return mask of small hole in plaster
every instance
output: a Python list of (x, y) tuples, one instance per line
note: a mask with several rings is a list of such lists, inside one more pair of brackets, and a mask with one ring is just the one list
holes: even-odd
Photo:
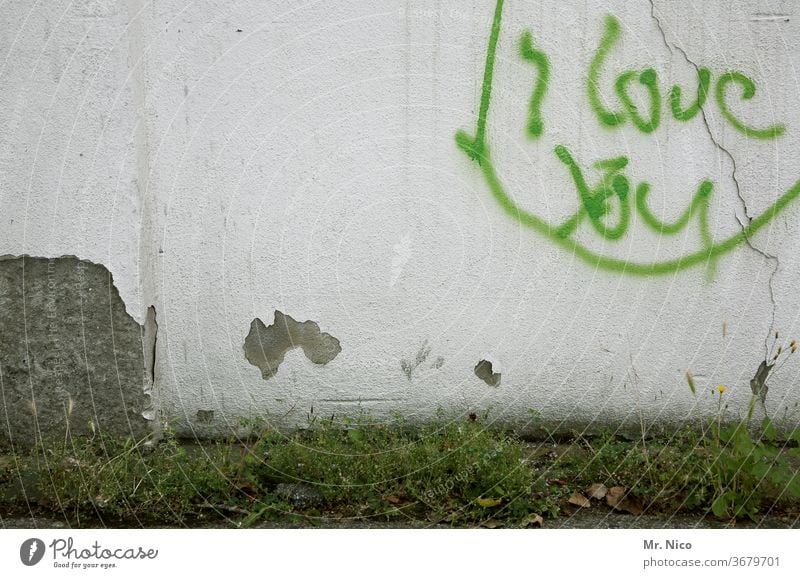
[(492, 387), (496, 387), (500, 385), (501, 381), (501, 373), (493, 371), (493, 362), (486, 359), (481, 359), (475, 367), (474, 372), (476, 376)]

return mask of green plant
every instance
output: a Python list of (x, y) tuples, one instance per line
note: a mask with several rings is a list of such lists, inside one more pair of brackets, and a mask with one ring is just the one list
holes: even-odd
[(673, 514), (679, 510), (690, 511), (706, 502), (712, 491), (709, 485), (706, 465), (703, 458), (697, 451), (697, 433), (687, 427), (667, 437), (630, 440), (618, 436), (608, 430), (602, 430), (595, 436), (578, 436), (586, 455), (580, 454), (564, 463), (564, 469), (569, 476), (568, 480), (573, 487), (585, 488), (595, 483), (601, 483), (608, 487), (622, 486), (644, 511), (655, 513), (663, 512)]
[(90, 515), (108, 519), (168, 519), (179, 523), (197, 514), (206, 506), (216, 504), (228, 505), (242, 500), (235, 487), (236, 471), (233, 446), (226, 444), (211, 444), (204, 448), (188, 446), (181, 443), (168, 429), (154, 450), (146, 445), (147, 440), (120, 439), (100, 434), (87, 438), (70, 438), (70, 444), (48, 444), (40, 442), (33, 450), (31, 458), (24, 462), (22, 475), (37, 480), (38, 500), (42, 506), (72, 517), (79, 522), (82, 516)]
[[(754, 517), (768, 505), (772, 511), (797, 509), (800, 484), (792, 459), (800, 461), (800, 450), (782, 444), (776, 428), (767, 420), (758, 431), (748, 426), (751, 418), (737, 425), (723, 422), (723, 388), (718, 388), (718, 412), (702, 432), (690, 427), (667, 436), (638, 436), (633, 441), (607, 430), (595, 435), (576, 433), (574, 439), (548, 432), (546, 441), (530, 442), (493, 427), (487, 414), (450, 417), (440, 412), (434, 424), (412, 427), (396, 415), (390, 423), (380, 423), (363, 414), (350, 418), (313, 418), (305, 430), (283, 433), (259, 420), (249, 420), (228, 440), (200, 444), (180, 439), (167, 427), (158, 443), (118, 439), (99, 434), (40, 442), (32, 451), (0, 455), (0, 499), (5, 513), (14, 509), (27, 515), (31, 506), (66, 516), (75, 527), (100, 522), (104, 525), (184, 525), (213, 521), (245, 526), (272, 521), (314, 523), (317, 519), (370, 519), (465, 525), (511, 526), (541, 523), (541, 517), (558, 517), (574, 496), (597, 484), (624, 489), (628, 513), (713, 513), (723, 517)], [(593, 498), (592, 508), (608, 508), (604, 501)], [(790, 439), (800, 443), (800, 431)], [(532, 411), (534, 422), (541, 417)]]
[[(749, 420), (734, 425), (722, 426), (712, 422), (711, 427), (713, 442), (711, 446), (711, 470), (714, 476), (715, 494), (711, 509), (716, 516), (737, 518), (746, 516), (754, 520), (761, 509), (766, 496), (782, 496), (800, 497), (800, 474), (787, 458), (790, 453), (800, 457), (796, 448), (787, 448), (778, 440), (775, 428), (769, 418), (764, 418), (761, 427), (761, 435), (754, 438), (751, 434)], [(800, 435), (794, 433), (794, 441), (800, 441)]]
[(266, 491), (272, 491), (278, 484), (304, 483), (318, 490), (325, 507), (346, 515), (378, 515), (384, 517), (431, 517), (457, 522), (475, 521), (495, 517), (512, 521), (538, 511), (543, 502), (534, 498), (535, 471), (525, 461), (522, 442), (508, 434), (487, 429), (484, 420), (472, 419), (443, 420), (422, 428), (407, 428), (377, 423), (362, 416), (356, 420), (316, 420), (307, 431), (287, 436), (268, 430), (250, 455), (248, 467), (255, 482)]
[[(800, 473), (791, 460), (800, 458), (800, 451), (781, 441), (772, 420), (766, 415), (757, 429), (752, 424), (754, 410), (759, 401), (766, 414), (767, 381), (774, 366), (781, 367), (786, 361), (783, 353), (794, 354), (797, 349), (796, 341), (791, 341), (787, 349), (779, 346), (775, 352), (770, 352), (751, 381), (752, 394), (746, 418), (737, 423), (723, 424), (723, 397), (728, 389), (721, 384), (712, 390), (712, 394), (717, 395), (717, 413), (710, 420), (702, 438), (702, 455), (707, 459), (707, 469), (713, 488), (710, 510), (716, 516), (722, 518), (738, 518), (747, 517), (755, 521), (768, 499), (773, 505), (778, 498), (800, 498)], [(687, 371), (687, 380), (693, 395), (697, 396), (697, 388), (691, 373)], [(800, 442), (800, 432), (795, 431), (789, 438), (794, 443)], [(776, 331), (774, 349), (779, 336)]]

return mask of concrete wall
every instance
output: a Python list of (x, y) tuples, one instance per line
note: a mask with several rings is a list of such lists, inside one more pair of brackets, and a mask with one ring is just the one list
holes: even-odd
[[(578, 1), (331, 1), (98, 1), (0, 5), (0, 256), (75, 257), (111, 272), (111, 286), (142, 335), (141, 372), (126, 372), (124, 389), (141, 388), (148, 419), (162, 416), (182, 432), (205, 435), (227, 431), (242, 417), (260, 416), (284, 425), (304, 424), (309, 416), (367, 411), (380, 417), (399, 411), (414, 421), (428, 419), (439, 410), (486, 410), (503, 423), (524, 426), (534, 408), (551, 426), (671, 425), (718, 410), (715, 387), (724, 383), (730, 418), (746, 412), (756, 368), (783, 343), (786, 365), (771, 371), (765, 405), (770, 415), (798, 423), (797, 360), (789, 356), (791, 339), (800, 335), (798, 279), (800, 272), (800, 110), (798, 106), (798, 9), (787, 2)], [(17, 349), (3, 347), (2, 374), (19, 365)], [(1, 301), (12, 318), (25, 309), (18, 298)], [(685, 381), (687, 369), (697, 378), (696, 400)], [(19, 281), (2, 276), (3, 292)], [(29, 332), (31, 344), (52, 337)], [(109, 372), (119, 363), (109, 354)]]

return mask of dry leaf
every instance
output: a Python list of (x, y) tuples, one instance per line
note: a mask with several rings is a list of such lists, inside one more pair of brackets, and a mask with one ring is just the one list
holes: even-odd
[(626, 489), (620, 486), (616, 486), (609, 489), (605, 497), (608, 505), (614, 508), (616, 508), (623, 498), (625, 494)]
[(589, 498), (598, 500), (602, 499), (606, 496), (608, 492), (608, 488), (603, 484), (599, 483), (595, 483), (590, 486), (586, 491)]
[(591, 502), (582, 494), (577, 492), (571, 495), (568, 502), (579, 507), (586, 508), (591, 507)]
[(502, 499), (494, 498), (479, 498), (475, 501), (478, 505), (484, 508), (490, 508), (498, 506), (502, 503)]
[(642, 514), (643, 510), (641, 506), (632, 497), (626, 496), (626, 488), (618, 486), (609, 489), (606, 498), (607, 504), (617, 510), (627, 512), (636, 516)]
[(542, 527), (544, 522), (543, 518), (537, 514), (533, 514), (524, 520), (521, 527), (535, 526)]

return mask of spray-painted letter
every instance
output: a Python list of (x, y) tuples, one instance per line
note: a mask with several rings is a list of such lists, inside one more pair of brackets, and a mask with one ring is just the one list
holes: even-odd
[(527, 132), (531, 138), (537, 138), (543, 133), (543, 122), (541, 116), (541, 105), (547, 90), (549, 75), (549, 62), (545, 53), (534, 48), (532, 35), (529, 31), (525, 31), (522, 36), (520, 42), (520, 54), (522, 58), (533, 63), (536, 66), (538, 75), (535, 87), (530, 101), (529, 110), (529, 117), (527, 127)]
[(766, 139), (776, 138), (784, 133), (785, 129), (784, 125), (775, 125), (762, 129), (756, 129), (748, 127), (738, 120), (729, 109), (725, 97), (727, 85), (732, 82), (739, 83), (743, 89), (741, 100), (749, 100), (755, 95), (756, 89), (755, 84), (750, 78), (739, 72), (732, 71), (722, 75), (717, 81), (715, 94), (720, 109), (723, 115), (733, 127), (742, 132), (745, 136)]
[(599, 79), (603, 62), (620, 35), (620, 27), (619, 22), (612, 14), (605, 17), (605, 29), (598, 48), (590, 64), (588, 79), (588, 94), (591, 106), (601, 122), (605, 125), (611, 127), (624, 123), (625, 118), (622, 113), (611, 112), (603, 106), (602, 99), (599, 93)]

